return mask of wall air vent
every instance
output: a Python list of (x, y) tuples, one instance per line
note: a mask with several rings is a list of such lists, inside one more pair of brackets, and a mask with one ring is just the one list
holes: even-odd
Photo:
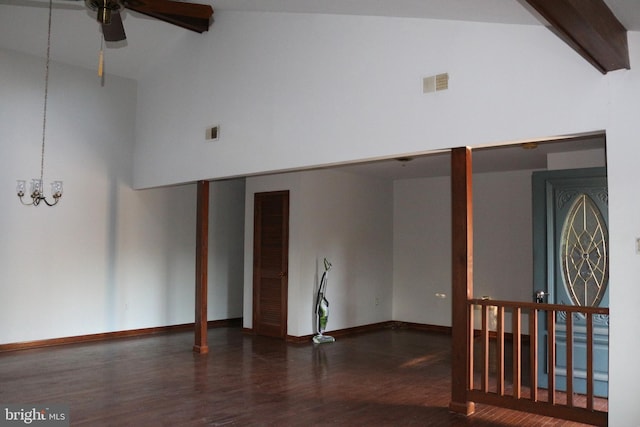
[(448, 89), (449, 76), (448, 73), (445, 73), (423, 78), (423, 93), (427, 93), (439, 91)]

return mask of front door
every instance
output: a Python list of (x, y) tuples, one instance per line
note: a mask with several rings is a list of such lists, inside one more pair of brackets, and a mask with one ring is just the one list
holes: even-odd
[[(608, 197), (606, 168), (590, 168), (569, 170), (536, 172), (533, 176), (534, 268), (534, 293), (544, 292), (544, 301), (553, 304), (608, 307), (608, 255)], [(608, 316), (595, 315), (594, 320), (594, 393), (598, 396), (607, 396), (608, 372)], [(574, 331), (573, 342), (574, 390), (578, 393), (586, 393), (586, 323), (584, 315), (575, 314), (573, 318)], [(556, 382), (558, 390), (566, 390), (566, 314), (559, 313), (556, 319)], [(547, 361), (547, 328), (545, 316), (540, 316), (538, 349), (540, 361)], [(538, 370), (540, 387), (546, 388), (548, 384), (547, 367), (541, 365)]]
[(288, 254), (289, 210), (289, 191), (279, 191), (278, 192), (256, 193), (254, 200), (254, 247), (253, 270), (253, 329), (256, 334), (274, 337), (286, 338), (287, 328)]

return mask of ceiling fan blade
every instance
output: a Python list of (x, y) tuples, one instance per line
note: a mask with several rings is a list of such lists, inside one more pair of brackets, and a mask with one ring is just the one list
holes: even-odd
[(178, 26), (186, 29), (200, 33), (208, 30), (212, 22), (213, 10), (210, 5), (183, 2), (168, 0), (127, 0), (123, 2), (126, 8)]
[(104, 40), (110, 42), (115, 42), (125, 40), (126, 36), (122, 20), (120, 13), (112, 13), (111, 18), (110, 24), (102, 24), (102, 28)]

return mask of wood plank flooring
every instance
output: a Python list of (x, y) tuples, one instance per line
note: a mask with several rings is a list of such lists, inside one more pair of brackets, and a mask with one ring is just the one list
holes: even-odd
[(0, 354), (0, 403), (60, 403), (70, 405), (71, 426), (411, 426), (576, 426), (580, 424), (477, 404), (477, 413), (468, 418), (449, 413), (451, 340), (447, 335), (404, 329), (389, 329), (341, 338), (330, 344), (288, 344), (275, 339), (243, 335), (239, 328), (209, 329), (209, 355), (192, 354), (193, 333), (181, 332), (138, 338), (19, 351)]

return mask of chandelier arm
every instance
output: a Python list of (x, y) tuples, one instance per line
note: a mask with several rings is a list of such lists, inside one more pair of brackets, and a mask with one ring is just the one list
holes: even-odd
[(23, 199), (23, 195), (18, 194), (18, 196), (20, 200), (21, 203), (26, 206), (30, 206), (34, 204), (34, 202), (33, 199), (31, 203), (25, 203)]
[(54, 196), (54, 201), (55, 202), (51, 203), (45, 198), (47, 197), (42, 197), (41, 200), (43, 200), (46, 204), (47, 205), (51, 207), (57, 204), (59, 200), (59, 198)]

